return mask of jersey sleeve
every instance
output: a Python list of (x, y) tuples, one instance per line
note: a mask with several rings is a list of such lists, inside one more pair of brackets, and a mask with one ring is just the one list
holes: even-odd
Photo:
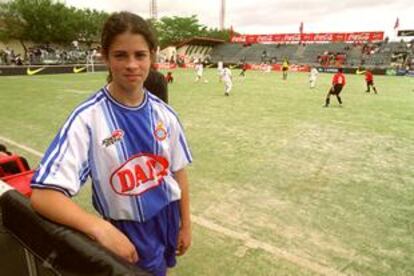
[(88, 160), (88, 156), (90, 140), (90, 132), (88, 127), (82, 121), (79, 117), (70, 117), (60, 130), (47, 150), (41, 162), (32, 179), (31, 188), (52, 189), (62, 192), (69, 197), (76, 195), (79, 191), (81, 186), (86, 180), (90, 173), (90, 169)]
[(172, 125), (171, 132), (171, 145), (170, 150), (171, 162), (170, 167), (172, 172), (176, 172), (185, 167), (192, 162), (192, 155), (184, 133), (182, 125), (177, 118)]

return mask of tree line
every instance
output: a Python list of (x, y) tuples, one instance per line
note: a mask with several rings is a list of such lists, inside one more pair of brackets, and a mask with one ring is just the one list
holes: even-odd
[[(37, 44), (44, 45), (54, 44), (64, 46), (68, 46), (74, 41), (78, 41), (84, 43), (89, 46), (100, 41), (100, 32), (104, 22), (110, 14), (92, 9), (78, 9), (74, 7), (68, 7), (64, 4), (60, 2), (51, 0), (13, 0), (0, 3), (0, 41), (19, 40), (26, 52), (27, 50), (25, 42), (30, 41)], [(159, 20), (148, 19), (158, 37), (161, 48), (178, 43), (186, 39), (198, 36), (208, 37), (222, 39), (229, 42), (230, 36), (230, 30), (220, 30), (213, 28), (209, 28), (199, 23), (197, 16), (194, 15), (189, 17), (181, 17), (177, 16), (169, 17), (164, 17)]]

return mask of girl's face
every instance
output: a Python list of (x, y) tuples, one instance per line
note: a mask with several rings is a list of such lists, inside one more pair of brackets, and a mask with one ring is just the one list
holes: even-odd
[(112, 84), (119, 89), (124, 92), (130, 93), (133, 92), (141, 91), (143, 84), (149, 73), (151, 62), (151, 53), (148, 45), (144, 37), (139, 34), (134, 34), (127, 32), (116, 36), (109, 48), (108, 54), (105, 58), (105, 62), (109, 69), (112, 75)]

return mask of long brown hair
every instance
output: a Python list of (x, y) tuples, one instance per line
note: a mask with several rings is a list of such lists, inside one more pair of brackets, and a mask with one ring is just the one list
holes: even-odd
[[(147, 43), (149, 47), (152, 62), (154, 62), (157, 45), (157, 40), (151, 27), (143, 18), (135, 14), (128, 12), (124, 11), (122, 12), (117, 12), (112, 14), (105, 22), (102, 30), (101, 39), (102, 54), (106, 60), (109, 58), (109, 49), (117, 35), (129, 32), (133, 34), (139, 34), (143, 36)], [(110, 82), (112, 79), (112, 75), (109, 70), (109, 74), (106, 81)]]

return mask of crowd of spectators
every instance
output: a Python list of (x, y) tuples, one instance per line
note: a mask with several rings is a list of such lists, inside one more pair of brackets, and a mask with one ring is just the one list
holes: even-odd
[(48, 65), (57, 64), (66, 64), (89, 63), (87, 62), (93, 59), (95, 63), (99, 63), (100, 59), (100, 48), (92, 48), (82, 49), (78, 47), (71, 47), (67, 49), (61, 49), (48, 46), (29, 47), (23, 56), (20, 54), (16, 54), (14, 50), (7, 47), (4, 49), (0, 49), (0, 65), (12, 65), (16, 66), (23, 65), (41, 65), (50, 64)]
[(361, 51), (362, 55), (368, 56), (373, 55), (378, 52), (380, 48), (379, 45), (372, 43), (367, 43), (362, 46)]
[(328, 67), (329, 66), (334, 66), (339, 67), (345, 64), (347, 59), (347, 54), (344, 52), (334, 52), (326, 51), (321, 55), (317, 56), (317, 62), (322, 66)]
[(23, 59), (20, 54), (16, 54), (13, 49), (11, 49), (8, 47), (4, 48), (6, 49), (0, 49), (0, 64), (8, 65), (15, 64), (15, 65), (19, 65), (23, 64)]

